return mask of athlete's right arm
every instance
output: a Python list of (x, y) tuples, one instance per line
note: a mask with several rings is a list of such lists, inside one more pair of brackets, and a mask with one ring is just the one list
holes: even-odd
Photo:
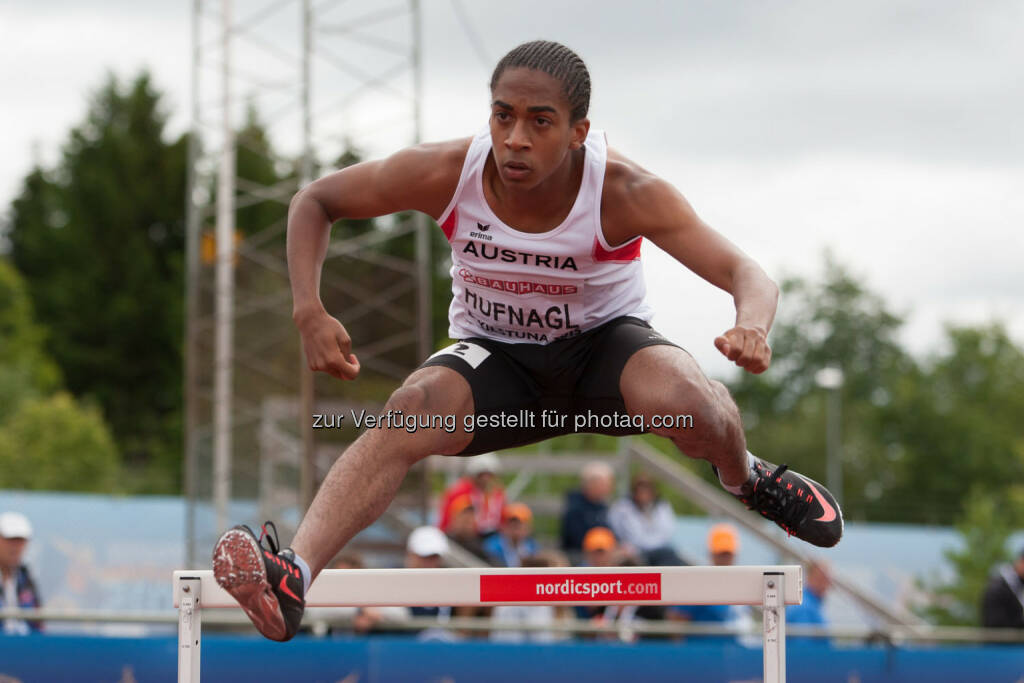
[(326, 312), (319, 295), (320, 276), (327, 251), (332, 223), (345, 218), (370, 218), (408, 210), (418, 210), (438, 219), (454, 194), (470, 139), (409, 147), (383, 160), (364, 162), (330, 174), (310, 184), (295, 195), (289, 207), (287, 234), (287, 258), (293, 298), (293, 318), (301, 334), (308, 364), (312, 370), (325, 372), (340, 379), (354, 379), (359, 373), (359, 361), (351, 351), (351, 339), (341, 323)]

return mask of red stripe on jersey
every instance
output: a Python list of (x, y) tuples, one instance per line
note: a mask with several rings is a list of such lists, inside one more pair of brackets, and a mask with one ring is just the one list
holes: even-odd
[(457, 207), (454, 207), (452, 211), (442, 225), (440, 226), (445, 235), (447, 240), (451, 242), (457, 222)]
[(641, 249), (642, 237), (636, 239), (624, 245), (614, 249), (608, 250), (603, 247), (597, 237), (595, 237), (592, 253), (594, 260), (600, 262), (627, 262), (640, 259)]

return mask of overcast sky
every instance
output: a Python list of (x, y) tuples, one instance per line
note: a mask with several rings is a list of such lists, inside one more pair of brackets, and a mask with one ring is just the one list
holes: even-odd
[[(489, 72), (497, 58), (520, 42), (541, 37), (567, 43), (587, 61), (593, 78), (592, 126), (606, 130), (611, 145), (677, 185), (706, 220), (758, 260), (773, 277), (818, 274), (826, 247), (908, 319), (903, 340), (918, 354), (937, 349), (942, 321), (976, 323), (998, 318), (1007, 322), (1017, 340), (1024, 340), (1024, 45), (1024, 2), (1011, 0), (982, 2), (863, 0), (855, 2), (652, 2), (516, 2), (424, 0), (424, 139), (440, 139), (470, 135), (486, 123)], [(190, 102), (190, 2), (99, 1), (0, 2), (0, 76), (5, 87), (0, 122), (5, 133), (0, 165), (0, 204), (6, 207), (35, 158), (52, 165), (69, 128), (83, 118), (88, 96), (110, 71), (126, 78), (146, 66), (166, 95), (174, 134), (186, 129)], [(729, 372), (712, 345), (712, 338), (731, 326), (733, 311), (728, 296), (693, 277), (649, 244), (644, 250), (656, 327), (691, 350), (712, 376)], [(296, 3), (282, 1), (252, 33), (294, 55)], [(320, 45), (367, 71), (388, 63), (386, 56), (323, 32)], [(350, 0), (342, 5), (321, 2), (324, 26), (392, 4)], [(328, 67), (321, 65), (313, 100), (327, 109), (345, 87), (327, 84)], [(368, 115), (353, 110), (337, 124), (325, 113), (317, 128), (359, 129)], [(238, 48), (239, 67), (269, 77), (273, 68)], [(384, 153), (401, 142), (369, 137), (357, 141), (372, 154)], [(272, 3), (235, 0), (236, 16), (253, 16)], [(460, 7), (478, 35), (475, 49), (456, 11)], [(298, 135), (294, 126), (274, 137), (286, 146)], [(383, 99), (369, 117), (387, 121)], [(391, 36), (403, 42), (397, 22)]]

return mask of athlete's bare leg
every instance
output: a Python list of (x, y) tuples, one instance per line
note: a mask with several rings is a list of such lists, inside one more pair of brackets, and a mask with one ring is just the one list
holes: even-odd
[(406, 415), (456, 415), (456, 429), (452, 434), (440, 429), (426, 429), (409, 433), (403, 429), (370, 429), (363, 433), (335, 462), (315, 497), (290, 547), (307, 562), (313, 579), (353, 536), (376, 520), (386, 510), (411, 466), (429, 454), (456, 454), (468, 446), (473, 436), (461, 428), (464, 416), (473, 412), (471, 388), (463, 377), (449, 368), (432, 366), (415, 371), (387, 402), (385, 409), (401, 410)]
[(717, 468), (722, 482), (731, 486), (738, 486), (746, 482), (750, 475), (745, 442), (739, 411), (724, 385), (706, 377), (691, 355), (680, 348), (666, 345), (656, 345), (642, 348), (630, 357), (620, 377), (620, 390), (630, 415), (642, 414), (646, 423), (655, 415), (662, 416), (692, 415), (692, 427), (688, 428), (681, 422), (672, 428), (654, 427), (649, 431), (670, 439), (686, 456), (707, 460)]

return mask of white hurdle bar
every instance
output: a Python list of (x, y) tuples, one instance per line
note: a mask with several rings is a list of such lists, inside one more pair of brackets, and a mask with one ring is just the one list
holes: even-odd
[[(322, 571), (306, 596), (306, 607), (556, 605), (707, 605), (711, 604), (754, 605), (763, 606), (764, 683), (785, 682), (785, 606), (802, 603), (802, 572), (798, 565), (789, 566), (548, 568), (359, 569)], [(239, 608), (235, 600), (217, 584), (211, 570), (174, 571), (174, 606), (179, 609), (178, 683), (196, 683), (200, 680), (201, 610), (212, 608)]]

